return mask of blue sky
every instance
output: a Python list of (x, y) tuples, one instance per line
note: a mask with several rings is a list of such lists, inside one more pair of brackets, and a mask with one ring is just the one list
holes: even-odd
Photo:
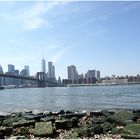
[(63, 78), (67, 78), (67, 66), (73, 64), (76, 66), (79, 73), (85, 73), (89, 69), (99, 69), (102, 76), (111, 76), (112, 74), (119, 75), (133, 75), (140, 74), (140, 6), (140, 2), (131, 2), (133, 1), (125, 2), (106, 2), (102, 1), (98, 2), (90, 1), (89, 2), (83, 1), (68, 1), (55, 1), (51, 2), (45, 1), (32, 1), (28, 2), (9, 1), (5, 2), (0, 2), (0, 63), (6, 73), (7, 69), (7, 64), (14, 64), (17, 69), (21, 70), (25, 65), (29, 65), (31, 74), (35, 74), (36, 72), (41, 70), (41, 60), (44, 55), (46, 62), (53, 61), (56, 71), (56, 77), (60, 76)]

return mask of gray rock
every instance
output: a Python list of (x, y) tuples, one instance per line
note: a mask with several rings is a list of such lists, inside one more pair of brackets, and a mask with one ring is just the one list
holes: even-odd
[(53, 116), (46, 116), (46, 117), (39, 119), (42, 121), (47, 122), (48, 121), (55, 122), (55, 117)]
[(115, 123), (119, 125), (126, 125), (127, 121), (129, 120), (133, 120), (135, 116), (132, 112), (126, 111), (120, 111), (122, 112), (118, 112), (113, 115), (111, 115), (109, 116), (107, 121), (111, 123)]
[(36, 122), (35, 125), (34, 135), (39, 137), (48, 136), (52, 136), (53, 134), (53, 130), (52, 123), (50, 122)]
[(13, 136), (7, 139), (10, 140), (17, 139), (15, 140), (20, 139), (28, 139), (24, 136)]
[(35, 121), (33, 120), (25, 120), (23, 119), (17, 122), (13, 122), (13, 127), (15, 128), (16, 127), (29, 126), (34, 126), (35, 125)]
[(55, 121), (55, 125), (56, 129), (69, 129), (73, 127), (73, 122), (72, 124), (73, 121), (69, 119), (63, 119), (61, 120), (57, 120)]
[(6, 136), (10, 136), (13, 130), (12, 127), (0, 127), (0, 139), (3, 139), (5, 135)]
[(22, 118), (20, 117), (13, 117), (9, 116), (11, 117), (6, 117), (3, 121), (2, 125), (5, 126), (13, 126), (13, 123), (16, 122), (20, 121)]

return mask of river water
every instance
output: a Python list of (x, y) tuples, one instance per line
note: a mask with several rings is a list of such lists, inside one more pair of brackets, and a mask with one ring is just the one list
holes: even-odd
[(30, 88), (10, 89), (0, 90), (0, 112), (8, 112), (17, 111), (32, 110), (51, 111), (55, 111), (63, 109), (68, 110), (93, 110), (114, 109), (140, 109), (140, 85), (120, 85), (116, 86), (102, 86), (80, 87), (61, 87), (39, 88)]

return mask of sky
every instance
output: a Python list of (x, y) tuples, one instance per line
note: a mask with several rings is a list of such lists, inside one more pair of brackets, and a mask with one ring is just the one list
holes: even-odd
[(56, 77), (67, 78), (67, 66), (71, 65), (75, 65), (79, 74), (88, 72), (87, 70), (95, 69), (101, 71), (101, 77), (114, 75), (133, 75), (140, 74), (140, 2), (126, 1), (107, 1), (109, 2), (101, 1), (62, 1), (6, 1), (4, 2), (0, 1), (0, 63), (6, 73), (8, 64), (14, 64), (16, 69), (22, 70), (25, 65), (29, 65), (31, 75), (35, 75), (37, 71), (41, 71), (41, 59), (44, 58), (46, 62), (51, 61), (54, 63), (56, 72)]

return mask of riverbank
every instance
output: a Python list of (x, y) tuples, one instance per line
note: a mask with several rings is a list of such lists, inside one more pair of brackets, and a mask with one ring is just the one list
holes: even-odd
[(0, 139), (22, 139), (26, 138), (28, 139), (37, 138), (42, 138), (65, 139), (75, 139), (79, 138), (84, 139), (100, 139), (104, 138), (111, 139), (119, 139), (132, 138), (130, 139), (140, 138), (140, 110), (131, 110), (113, 111), (109, 111), (105, 110), (101, 111), (79, 112), (75, 111), (68, 111), (60, 110), (62, 111), (54, 112), (33, 112), (33, 111), (13, 113), (5, 115), (0, 115)]

